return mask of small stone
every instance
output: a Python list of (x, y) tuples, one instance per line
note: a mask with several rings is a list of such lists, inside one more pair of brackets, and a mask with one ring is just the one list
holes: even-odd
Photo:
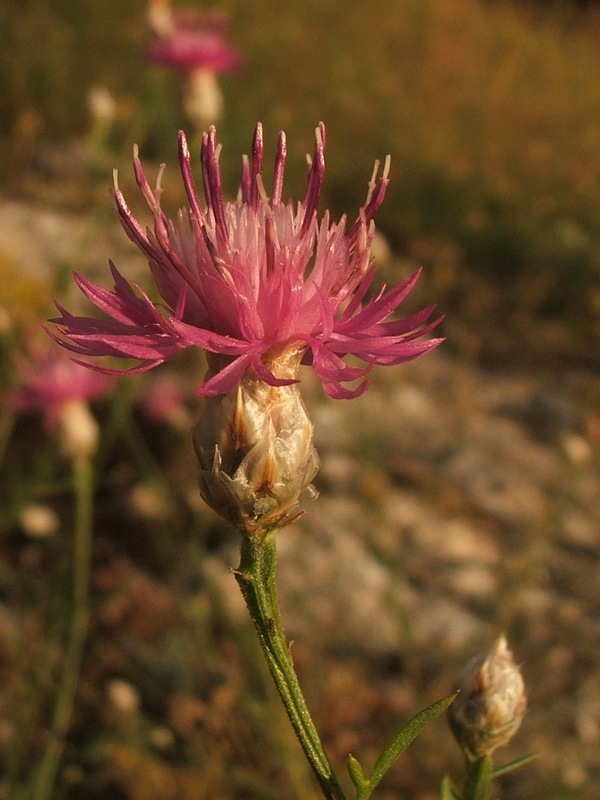
[(23, 533), (33, 539), (44, 539), (49, 537), (56, 533), (60, 527), (60, 520), (58, 515), (51, 507), (40, 504), (32, 504), (25, 507), (21, 513), (19, 521)]
[(106, 689), (106, 693), (109, 701), (114, 708), (120, 712), (126, 714), (131, 714), (137, 711), (140, 705), (140, 698), (138, 690), (130, 683), (119, 678), (115, 678), (108, 682)]

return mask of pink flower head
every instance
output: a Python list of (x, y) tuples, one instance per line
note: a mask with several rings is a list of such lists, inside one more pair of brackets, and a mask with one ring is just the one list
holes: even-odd
[(186, 392), (184, 387), (173, 375), (159, 374), (155, 373), (154, 378), (140, 395), (137, 401), (142, 412), (151, 422), (165, 422), (184, 418), (186, 414)]
[(192, 31), (177, 31), (170, 38), (153, 42), (148, 49), (148, 57), (154, 63), (186, 71), (201, 68), (207, 68), (217, 72), (223, 72), (233, 70), (241, 64), (241, 57), (223, 38), (219, 33), (212, 31), (194, 30)]
[[(115, 290), (109, 291), (77, 274), (74, 279), (91, 302), (108, 315), (108, 319), (74, 316), (58, 305), (62, 317), (52, 320), (58, 327), (58, 341), (73, 352), (86, 356), (113, 356), (137, 359), (138, 366), (120, 371), (94, 367), (115, 375), (150, 370), (187, 346), (196, 345), (211, 354), (211, 371), (198, 391), (205, 395), (218, 395), (231, 390), (248, 370), (273, 387), (296, 382), (292, 377), (276, 378), (269, 366), (281, 353), (301, 349), (303, 364), (312, 366), (331, 398), (351, 398), (364, 392), (366, 381), (350, 389), (343, 384), (364, 378), (374, 364), (393, 365), (406, 362), (434, 348), (442, 339), (422, 339), (440, 320), (430, 321), (433, 305), (405, 319), (389, 318), (416, 283), (418, 271), (395, 288), (369, 293), (375, 274), (369, 250), (375, 233), (373, 216), (383, 200), (388, 181), (389, 158), (378, 181), (376, 163), (368, 194), (355, 223), (346, 232), (346, 217), (332, 223), (328, 211), (319, 219), (316, 212), (324, 178), (325, 128), (321, 122), (316, 132), (316, 141), (304, 199), (297, 204), (281, 202), (286, 152), (285, 133), (279, 133), (271, 194), (268, 198), (263, 181), (263, 130), (259, 123), (254, 134), (251, 160), (243, 159), (240, 190), (236, 201), (224, 202), (214, 126), (203, 137), (201, 157), (205, 202), (201, 202), (193, 177), (189, 151), (184, 133), (179, 134), (179, 160), (190, 208), (180, 210), (176, 220), (169, 220), (160, 207), (162, 167), (153, 192), (135, 151), (134, 162), (135, 177), (153, 216), (153, 229), (144, 229), (134, 217), (115, 181), (115, 198), (119, 217), (128, 236), (145, 254), (164, 305), (155, 303), (139, 286), (137, 293), (111, 262)], [(349, 365), (342, 359), (349, 354), (365, 366)]]
[(199, 16), (191, 12), (172, 12), (167, 8), (160, 8), (162, 25), (154, 24), (150, 15), (150, 28), (154, 35), (154, 39), (148, 46), (148, 59), (154, 63), (181, 70), (185, 72), (203, 68), (218, 72), (230, 71), (240, 66), (242, 60), (240, 54), (228, 44), (224, 37), (225, 19), (220, 16)]
[(106, 376), (90, 370), (71, 359), (65, 351), (54, 349), (35, 352), (29, 362), (21, 361), (17, 363), (18, 382), (10, 394), (10, 403), (16, 411), (42, 410), (44, 418), (44, 424), (47, 429), (52, 429), (62, 408), (74, 400), (89, 401), (96, 399), (109, 390), (111, 382)]

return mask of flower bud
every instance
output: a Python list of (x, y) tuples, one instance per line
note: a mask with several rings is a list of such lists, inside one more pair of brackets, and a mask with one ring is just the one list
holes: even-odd
[(218, 120), (222, 116), (223, 98), (215, 71), (209, 68), (200, 67), (192, 70), (186, 76), (183, 97), (183, 109), (186, 116), (189, 120), (199, 125), (204, 125)]
[[(249, 369), (236, 388), (224, 395), (204, 397), (201, 417), (194, 430), (194, 444), (200, 467), (199, 485), (202, 497), (218, 513), (251, 537), (265, 535), (268, 531), (286, 524), (299, 514), (299, 503), (306, 496), (316, 496), (316, 491), (310, 484), (318, 469), (318, 456), (313, 445), (313, 427), (307, 415), (297, 385), (271, 386), (260, 379)], [(302, 351), (289, 348), (268, 366), (278, 378), (295, 378)]]
[(63, 403), (57, 411), (55, 424), (58, 443), (61, 452), (64, 456), (72, 459), (89, 458), (96, 451), (99, 435), (99, 427), (88, 406), (84, 400), (78, 398), (74, 398)]
[(489, 755), (497, 748), (507, 743), (520, 726), (526, 707), (526, 696), (523, 678), (508, 646), (505, 636), (501, 636), (490, 651), (475, 657), (469, 664), (455, 686), (461, 691), (449, 710), (450, 725), (457, 741), (470, 760)]

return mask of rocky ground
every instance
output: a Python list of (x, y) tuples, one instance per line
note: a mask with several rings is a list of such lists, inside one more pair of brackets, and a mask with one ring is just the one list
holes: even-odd
[[(521, 729), (498, 761), (538, 752), (538, 760), (498, 782), (497, 796), (522, 800), (595, 800), (600, 793), (600, 376), (592, 371), (546, 360), (544, 368), (484, 367), (451, 353), (451, 345), (407, 366), (376, 372), (370, 391), (352, 403), (326, 400), (308, 375), (304, 388), (322, 464), (317, 480), (320, 495), (302, 520), (279, 534), (279, 576), (282, 611), (297, 667), (330, 755), (342, 773), (348, 751), (370, 764), (398, 723), (447, 692), (465, 662), (505, 632), (526, 680), (530, 706)], [(139, 427), (176, 506), (160, 506), (131, 454), (116, 453), (108, 462), (97, 501), (92, 624), (72, 729), (61, 778), (65, 798), (157, 800), (196, 797), (199, 783), (209, 798), (316, 797), (263, 669), (229, 568), (237, 565), (237, 537), (196, 500), (193, 463), (187, 429), (144, 423)], [(38, 542), (10, 526), (1, 535), (0, 747), (9, 766), (29, 708), (29, 743), (22, 747), (22, 763), (33, 765), (44, 743), (45, 701), (31, 702), (32, 673), (46, 690), (52, 680), (40, 681), (39, 660), (44, 638), (60, 642), (48, 597), (68, 576), (68, 540), (60, 536)], [(120, 232), (110, 218), (91, 228), (84, 219), (7, 203), (0, 212), (2, 264), (39, 270), (40, 262), (102, 270)], [(443, 773), (460, 776), (461, 757), (442, 720), (427, 729), (386, 780), (379, 797), (432, 800)], [(24, 426), (17, 426), (9, 447), (22, 457), (28, 441)], [(64, 495), (55, 504), (67, 521)], [(123, 258), (135, 260), (133, 252), (121, 243)]]
[(294, 625), (310, 618), (312, 631), (332, 630), (329, 644), (347, 652), (359, 643), (369, 658), (392, 666), (388, 680), (396, 670), (430, 697), (443, 692), (444, 683), (467, 657), (505, 630), (523, 670), (529, 693), (529, 712), (514, 746), (516, 753), (539, 751), (540, 759), (517, 776), (508, 797), (593, 797), (598, 791), (598, 738), (600, 734), (598, 647), (600, 640), (600, 530), (598, 381), (587, 374), (516, 374), (512, 371), (476, 369), (438, 353), (404, 369), (401, 375), (379, 377), (375, 390), (354, 403), (341, 406), (319, 405), (315, 415), (323, 462), (321, 480), (327, 495), (282, 545), (285, 608)]

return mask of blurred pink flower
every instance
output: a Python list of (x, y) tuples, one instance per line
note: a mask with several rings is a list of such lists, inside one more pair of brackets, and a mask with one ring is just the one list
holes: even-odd
[(187, 118), (202, 130), (221, 116), (223, 105), (223, 97), (216, 78), (219, 73), (231, 71), (241, 65), (242, 57), (226, 40), (225, 33), (227, 18), (222, 12), (202, 13), (183, 10), (173, 11), (166, 0), (150, 0), (147, 16), (148, 27), (151, 37), (147, 50), (148, 59), (155, 64), (178, 70), (182, 77), (182, 96), (183, 110)]
[(190, 399), (191, 392), (174, 376), (170, 374), (160, 374), (155, 373), (152, 377), (143, 387), (136, 399), (136, 404), (144, 416), (152, 423), (169, 423), (177, 427), (189, 429), (190, 424), (186, 401)]
[(242, 61), (241, 57), (226, 41), (220, 32), (207, 29), (186, 29), (176, 28), (171, 36), (164, 39), (158, 39), (150, 43), (148, 47), (148, 58), (154, 63), (178, 69), (185, 72), (200, 68), (206, 68), (216, 72), (223, 72), (232, 70), (239, 66)]
[(174, 377), (165, 375), (157, 375), (149, 386), (140, 395), (139, 404), (144, 414), (153, 421), (161, 421), (168, 417), (172, 412), (184, 407), (185, 395), (184, 390)]
[(18, 381), (9, 396), (12, 407), (18, 411), (39, 410), (43, 412), (44, 425), (48, 430), (53, 428), (62, 410), (73, 401), (91, 401), (110, 391), (112, 381), (104, 375), (86, 368), (72, 359), (67, 352), (53, 348), (35, 351), (29, 360), (22, 359), (17, 362)]
[(186, 71), (190, 71), (199, 68), (207, 68), (217, 72), (231, 71), (242, 64), (241, 55), (225, 40), (226, 17), (222, 13), (202, 14), (186, 10), (172, 11), (168, 3), (154, 1), (149, 5), (148, 16), (148, 26), (152, 38), (148, 46), (148, 56), (151, 62)]
[[(108, 290), (77, 274), (74, 278), (83, 292), (109, 319), (74, 316), (58, 305), (61, 316), (53, 321), (58, 327), (57, 341), (73, 352), (86, 356), (112, 356), (138, 359), (139, 366), (118, 370), (93, 367), (112, 375), (147, 371), (192, 344), (208, 351), (211, 370), (198, 392), (205, 395), (221, 395), (234, 387), (248, 369), (272, 386), (293, 384), (294, 378), (276, 378), (269, 366), (279, 355), (300, 347), (303, 364), (312, 366), (330, 397), (349, 398), (361, 394), (367, 386), (366, 380), (351, 389), (342, 385), (364, 378), (373, 365), (396, 365), (410, 360), (434, 348), (442, 339), (422, 339), (440, 320), (429, 321), (435, 306), (430, 306), (405, 319), (389, 319), (417, 281), (419, 271), (391, 290), (384, 286), (368, 297), (375, 271), (369, 251), (376, 230), (372, 218), (383, 200), (388, 182), (389, 159), (378, 181), (376, 163), (366, 200), (353, 226), (346, 233), (346, 217), (332, 223), (328, 211), (318, 220), (317, 209), (324, 177), (325, 127), (319, 124), (304, 200), (297, 204), (281, 202), (286, 154), (285, 133), (279, 133), (271, 195), (268, 199), (263, 182), (263, 131), (259, 123), (254, 134), (251, 160), (244, 158), (238, 199), (224, 202), (214, 126), (203, 136), (201, 162), (206, 204), (202, 204), (194, 182), (187, 142), (182, 132), (179, 139), (179, 159), (190, 208), (180, 210), (176, 221), (169, 220), (160, 207), (162, 168), (154, 192), (150, 187), (136, 152), (134, 158), (135, 177), (154, 218), (153, 230), (143, 228), (133, 215), (115, 181), (115, 198), (119, 217), (128, 236), (145, 254), (164, 305), (153, 302), (140, 287), (137, 292), (110, 262), (115, 291)], [(350, 354), (365, 366), (348, 366), (342, 359)]]

